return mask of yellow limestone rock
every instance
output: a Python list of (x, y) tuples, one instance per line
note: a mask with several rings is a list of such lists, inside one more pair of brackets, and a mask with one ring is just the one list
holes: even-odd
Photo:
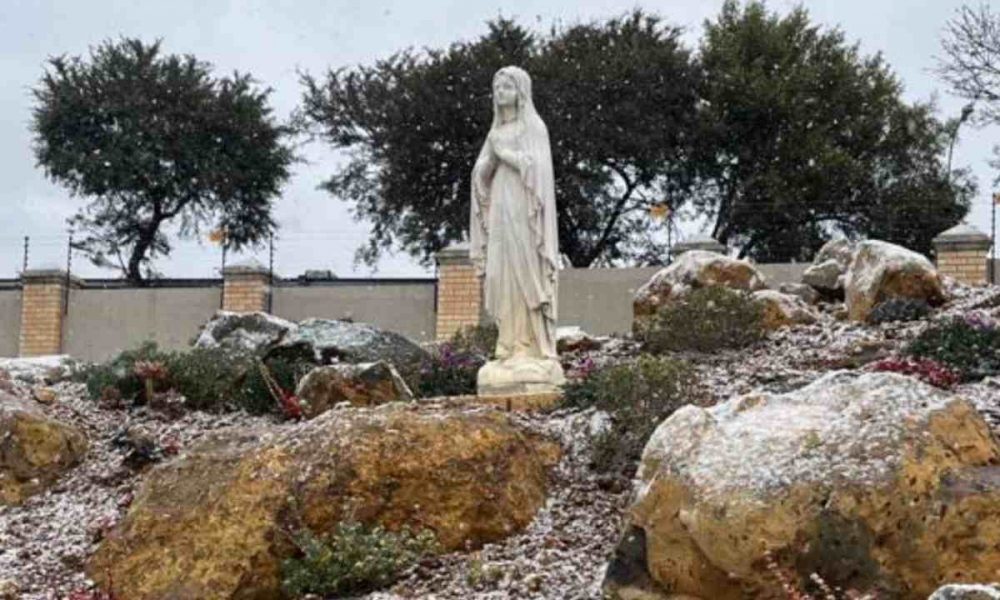
[(669, 598), (671, 594), (684, 594), (705, 600), (780, 599), (788, 597), (765, 564), (768, 555), (805, 590), (812, 572), (844, 590), (878, 591), (880, 598), (923, 600), (944, 583), (990, 581), (1000, 573), (1000, 449), (981, 416), (968, 401), (901, 375), (832, 373), (797, 391), (781, 395), (760, 393), (739, 397), (712, 408), (683, 407), (659, 426), (645, 449), (640, 470), (638, 495), (628, 512), (626, 532), (605, 577), (605, 590), (615, 598)]
[(397, 530), (403, 527), (432, 530), (443, 550), (452, 551), (499, 540), (527, 526), (546, 499), (547, 469), (558, 461), (559, 446), (516, 429), (504, 414), (490, 410), (455, 410), (423, 409), (398, 403), (374, 408), (333, 409), (305, 423), (262, 430), (223, 433), (150, 472), (125, 519), (104, 541), (89, 564), (88, 572), (105, 587), (110, 579), (119, 598), (193, 600), (280, 598), (280, 561), (293, 553), (287, 532), (304, 526), (319, 535), (331, 531), (341, 520), (353, 520)]
[(0, 392), (0, 505), (14, 505), (22, 503), (28, 497), (44, 490), (51, 485), (64, 473), (79, 463), (88, 450), (85, 435), (76, 428), (53, 419), (43, 412), (41, 405)]
[(659, 271), (636, 292), (633, 304), (634, 317), (636, 321), (633, 328), (641, 328), (644, 321), (653, 316), (662, 305), (682, 297), (691, 290), (706, 287), (719, 286), (741, 291), (753, 292), (767, 288), (765, 278), (749, 261), (735, 259), (715, 252), (700, 250), (691, 250), (684, 253), (669, 266)]
[(900, 246), (877, 240), (870, 240), (859, 243), (846, 274), (845, 299), (850, 319), (863, 322), (877, 305), (887, 300), (901, 298), (924, 300), (932, 306), (938, 306), (946, 300), (947, 296), (942, 279), (932, 263), (924, 256)]

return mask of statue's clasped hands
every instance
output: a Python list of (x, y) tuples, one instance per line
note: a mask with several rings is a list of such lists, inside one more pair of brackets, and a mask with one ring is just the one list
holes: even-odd
[(495, 154), (500, 160), (521, 171), (527, 169), (531, 164), (531, 157), (526, 153), (513, 149), (509, 141), (505, 140), (496, 130), (489, 135), (488, 139), (492, 147)]

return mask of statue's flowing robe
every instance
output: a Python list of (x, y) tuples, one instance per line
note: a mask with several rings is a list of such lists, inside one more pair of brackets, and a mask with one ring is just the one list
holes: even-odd
[[(470, 255), (478, 273), (483, 278), (485, 309), (498, 323), (497, 359), (519, 356), (538, 358), (556, 358), (555, 330), (558, 265), (558, 242), (553, 167), (547, 129), (529, 102), (523, 107), (514, 127), (504, 135), (494, 132), (483, 147), (473, 172), (470, 233)], [(496, 143), (527, 157), (523, 164), (515, 167), (501, 160), (493, 150)]]

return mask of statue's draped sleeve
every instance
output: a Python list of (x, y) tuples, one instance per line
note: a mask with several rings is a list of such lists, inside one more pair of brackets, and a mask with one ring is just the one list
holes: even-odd
[(476, 274), (482, 278), (485, 274), (485, 267), (488, 239), (488, 225), (489, 193), (493, 175), (496, 167), (496, 159), (493, 155), (488, 138), (478, 157), (472, 172), (471, 193), (470, 228), (470, 258), (475, 268)]
[(539, 118), (529, 122), (523, 140), (523, 152), (531, 159), (521, 169), (521, 177), (526, 188), (531, 205), (529, 211), (532, 241), (541, 263), (542, 279), (541, 285), (542, 297), (529, 299), (532, 308), (541, 309), (547, 318), (556, 321), (556, 301), (559, 264), (557, 218), (555, 197), (554, 174), (550, 144), (547, 128)]

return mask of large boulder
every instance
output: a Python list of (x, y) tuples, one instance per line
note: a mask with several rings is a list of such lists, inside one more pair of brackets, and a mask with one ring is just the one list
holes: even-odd
[(633, 303), (633, 311), (635, 319), (642, 321), (655, 314), (660, 307), (673, 300), (681, 298), (691, 290), (705, 287), (720, 286), (731, 289), (751, 292), (767, 288), (764, 276), (748, 261), (736, 259), (718, 253), (700, 250), (691, 250), (682, 254), (669, 266), (659, 271), (636, 292)]
[(204, 325), (195, 343), (195, 347), (208, 348), (224, 347), (228, 349), (246, 351), (261, 354), (278, 343), (297, 328), (296, 324), (263, 312), (241, 313), (218, 311), (214, 317)]
[(752, 299), (762, 307), (762, 326), (767, 330), (775, 330), (793, 325), (816, 323), (817, 315), (800, 297), (783, 293), (773, 290), (760, 290), (751, 295)]
[(294, 552), (287, 533), (304, 527), (318, 534), (332, 531), (338, 522), (352, 520), (398, 530), (404, 527), (432, 530), (444, 552), (477, 547), (506, 537), (528, 525), (546, 500), (547, 470), (559, 459), (559, 446), (516, 428), (504, 413), (487, 410), (465, 410), (407, 406), (398, 403), (371, 409), (336, 409), (298, 425), (223, 432), (150, 471), (124, 520), (108, 535), (88, 564), (88, 573), (104, 587), (112, 580), (117, 597), (153, 600), (280, 598), (280, 564)]
[(801, 389), (783, 395), (759, 393), (739, 397), (711, 408), (684, 406), (659, 426), (646, 446), (639, 471), (637, 497), (627, 513), (628, 528), (605, 579), (605, 590), (615, 598), (670, 598), (671, 592), (705, 600), (774, 599), (789, 597), (774, 572), (782, 571), (801, 589), (811, 589), (810, 575), (817, 572), (828, 584), (846, 590), (879, 591), (879, 597), (923, 600), (945, 582), (991, 580), (1000, 569), (1000, 447), (981, 416), (968, 401), (900, 374), (834, 372)]
[(348, 364), (338, 364), (316, 367), (300, 380), (295, 394), (303, 402), (303, 413), (306, 418), (313, 418), (342, 402), (347, 402), (356, 406), (374, 406), (392, 402), (413, 400), (413, 393), (392, 365), (384, 361), (372, 363)]
[(404, 376), (417, 370), (430, 359), (430, 355), (417, 344), (400, 334), (379, 329), (373, 325), (340, 320), (309, 319), (299, 323), (296, 329), (290, 332), (282, 341), (269, 351), (269, 356), (304, 356), (320, 364), (329, 364), (334, 362), (367, 363), (383, 360), (393, 364)]
[(87, 450), (87, 442), (83, 433), (77, 428), (58, 421), (46, 415), (40, 405), (0, 392), (0, 505), (18, 505), (30, 496), (45, 490), (58, 480), (60, 476), (81, 462)]
[(865, 321), (874, 307), (887, 300), (902, 298), (926, 301), (930, 306), (937, 306), (943, 303), (947, 297), (942, 279), (932, 263), (924, 256), (897, 245), (875, 240), (869, 240), (860, 243), (846, 275), (845, 294), (849, 318), (856, 321)]

